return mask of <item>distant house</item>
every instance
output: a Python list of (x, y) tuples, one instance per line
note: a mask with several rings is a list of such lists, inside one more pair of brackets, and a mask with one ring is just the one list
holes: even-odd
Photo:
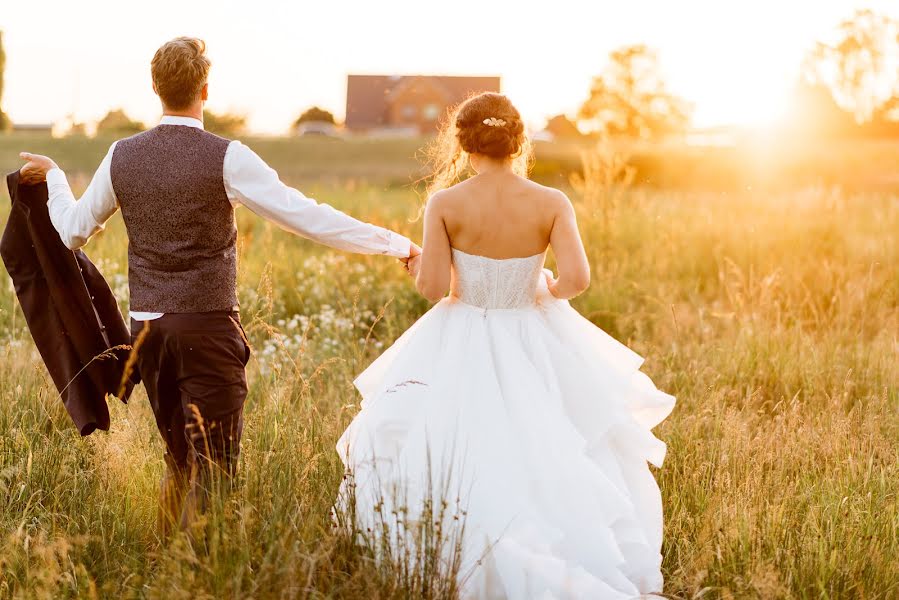
[(389, 132), (414, 135), (432, 133), (447, 109), (457, 104), (473, 93), (488, 91), (500, 92), (500, 77), (425, 76), (349, 75), (347, 81), (346, 128), (358, 132)]

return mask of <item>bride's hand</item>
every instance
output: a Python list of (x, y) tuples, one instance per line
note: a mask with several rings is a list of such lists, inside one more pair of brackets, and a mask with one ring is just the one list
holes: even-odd
[(556, 280), (553, 275), (552, 271), (548, 269), (543, 269), (543, 273), (548, 290), (555, 284)]
[(407, 270), (413, 279), (417, 278), (420, 269), (421, 261), (420, 254), (410, 258), (407, 263)]
[(556, 284), (556, 280), (551, 270), (544, 268), (542, 273), (542, 277), (538, 282), (537, 297), (538, 303), (549, 303), (556, 299), (551, 291), (552, 287)]

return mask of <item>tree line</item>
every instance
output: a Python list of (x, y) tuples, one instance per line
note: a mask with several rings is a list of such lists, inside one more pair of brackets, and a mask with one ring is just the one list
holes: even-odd
[[(805, 136), (832, 137), (866, 137), (899, 136), (899, 21), (869, 10), (859, 10), (837, 26), (834, 41), (815, 43), (798, 70), (792, 109), (784, 128)], [(660, 57), (655, 50), (645, 45), (630, 45), (611, 51), (605, 66), (593, 80), (585, 100), (574, 117), (559, 115), (549, 120), (547, 129), (561, 137), (576, 137), (584, 135), (653, 139), (683, 135), (690, 127), (693, 106), (689, 101), (672, 93), (662, 75)], [(226, 136), (238, 136), (246, 131), (247, 115), (207, 111), (203, 112), (207, 130)], [(97, 123), (97, 133), (121, 135), (142, 131), (146, 125), (132, 119), (121, 109), (113, 109)], [(294, 130), (312, 121), (334, 125), (336, 121), (332, 112), (313, 106), (301, 114), (293, 124)], [(11, 124), (2, 109), (3, 78), (5, 55), (0, 31), (0, 131)], [(73, 123), (71, 133), (84, 133), (84, 124)]]
[[(247, 116), (239, 113), (217, 112), (206, 109), (203, 112), (204, 129), (213, 133), (228, 137), (238, 136), (246, 132), (247, 126)], [(124, 110), (119, 107), (108, 112), (102, 119), (97, 122), (96, 131), (98, 135), (128, 135), (140, 132), (147, 128), (145, 124), (130, 118)], [(312, 107), (301, 114), (294, 123), (295, 128), (304, 123), (314, 121), (327, 123), (334, 125), (336, 121), (332, 113), (318, 107)], [(86, 130), (85, 124), (74, 123), (69, 134), (84, 134)]]

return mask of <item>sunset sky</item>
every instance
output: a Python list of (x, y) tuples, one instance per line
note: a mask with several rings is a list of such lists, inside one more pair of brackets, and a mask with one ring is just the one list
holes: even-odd
[(867, 7), (899, 18), (898, 0), (729, 0), (527, 1), (469, 0), (442, 2), (405, 0), (296, 2), (267, 0), (207, 2), (160, 0), (148, 3), (78, 0), (5, 3), (0, 15), (7, 53), (6, 85), (2, 105), (15, 122), (51, 122), (74, 113), (79, 120), (97, 120), (110, 108), (123, 106), (130, 115), (151, 124), (158, 118), (159, 106), (150, 86), (149, 61), (160, 42), (181, 34), (205, 38), (213, 61), (209, 109), (246, 112), (254, 132), (282, 133), (302, 109), (317, 104), (343, 117), (346, 73), (501, 74), (503, 87), (533, 125), (556, 113), (574, 113), (589, 89), (591, 77), (602, 69), (609, 51), (624, 44), (646, 43), (659, 50), (671, 89), (695, 103), (694, 123), (699, 126), (762, 123), (778, 114), (806, 51), (855, 9)]

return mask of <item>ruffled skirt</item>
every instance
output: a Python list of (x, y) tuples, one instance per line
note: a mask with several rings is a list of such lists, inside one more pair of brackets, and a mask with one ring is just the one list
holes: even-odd
[(354, 381), (363, 397), (362, 408), (336, 445), (351, 476), (345, 480), (337, 504), (353, 501), (359, 523), (397, 545), (424, 517), (455, 542), (456, 553), (444, 547), (445, 561), (455, 555), (463, 598), (630, 598), (662, 590), (661, 562), (662, 516), (660, 492), (646, 462), (660, 467), (667, 448), (650, 431), (672, 411), (675, 398), (658, 390), (640, 368), (643, 359), (582, 317), (566, 303), (544, 293), (533, 308), (487, 311), (448, 298), (435, 305)]

